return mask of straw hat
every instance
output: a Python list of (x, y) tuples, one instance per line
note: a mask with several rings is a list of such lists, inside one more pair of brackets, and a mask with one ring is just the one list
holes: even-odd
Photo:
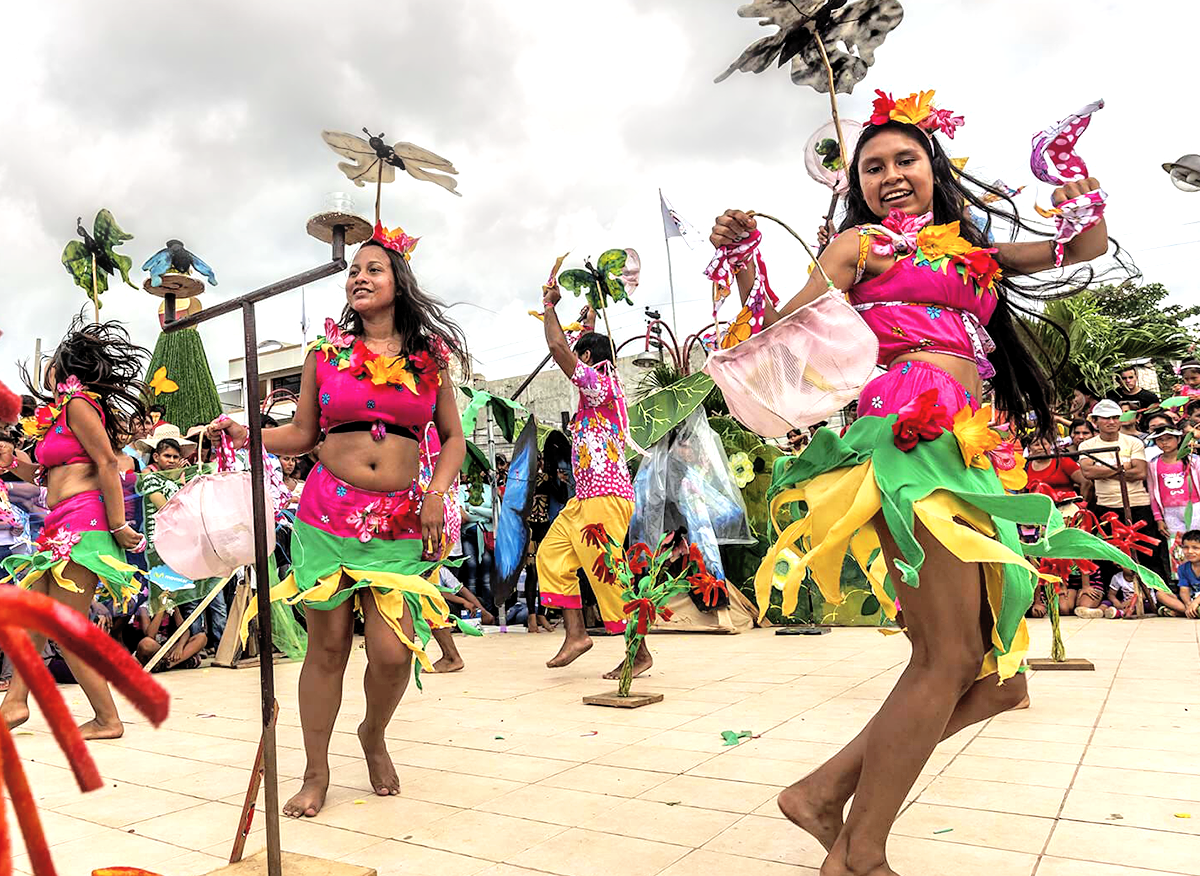
[(163, 439), (169, 438), (175, 440), (180, 446), (182, 455), (187, 455), (195, 449), (197, 443), (184, 437), (177, 426), (173, 424), (160, 422), (151, 435), (137, 441), (134, 446), (140, 451), (146, 453), (152, 453)]

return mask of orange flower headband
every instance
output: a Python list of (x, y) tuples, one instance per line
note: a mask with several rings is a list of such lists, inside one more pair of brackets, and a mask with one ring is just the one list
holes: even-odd
[(384, 227), (381, 222), (377, 222), (371, 242), (398, 253), (408, 262), (420, 238), (413, 237), (404, 232), (400, 227), (390, 230)]
[(890, 121), (895, 121), (917, 126), (931, 136), (935, 131), (941, 131), (952, 140), (956, 129), (964, 124), (964, 118), (946, 109), (939, 109), (933, 106), (934, 90), (924, 91), (896, 100), (889, 94), (876, 90), (877, 97), (873, 104), (873, 112), (867, 124), (880, 125)]

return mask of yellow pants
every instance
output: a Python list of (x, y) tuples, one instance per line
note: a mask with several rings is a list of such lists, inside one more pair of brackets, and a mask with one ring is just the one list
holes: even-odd
[(623, 544), (633, 511), (632, 501), (613, 496), (603, 496), (580, 500), (573, 497), (556, 518), (539, 546), (536, 561), (541, 602), (543, 606), (579, 609), (582, 605), (577, 571), (581, 568), (585, 571), (597, 600), (606, 629), (610, 632), (624, 632), (625, 618), (620, 584), (602, 584), (592, 569), (603, 551), (585, 544), (582, 539), (583, 526), (601, 522), (609, 536), (619, 544)]

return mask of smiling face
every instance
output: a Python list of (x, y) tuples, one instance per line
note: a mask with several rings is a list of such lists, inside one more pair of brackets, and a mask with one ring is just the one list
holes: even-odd
[(880, 218), (885, 218), (891, 210), (898, 209), (909, 215), (920, 215), (929, 211), (932, 205), (934, 184), (933, 168), (926, 150), (910, 136), (900, 131), (888, 130), (880, 133), (863, 146), (858, 160), (858, 175), (864, 198), (870, 210)]
[(348, 305), (361, 316), (368, 316), (394, 306), (396, 290), (395, 279), (387, 251), (380, 246), (366, 245), (359, 249), (350, 267), (345, 287)]

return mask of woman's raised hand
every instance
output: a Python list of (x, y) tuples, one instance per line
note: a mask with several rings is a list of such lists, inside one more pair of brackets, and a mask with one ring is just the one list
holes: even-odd
[(1052, 196), (1052, 203), (1055, 207), (1068, 200), (1101, 189), (1098, 180), (1093, 177), (1087, 177), (1086, 179), (1068, 182), (1053, 191)]
[(244, 446), (249, 436), (249, 430), (226, 415), (221, 415), (207, 426), (206, 433), (210, 440), (214, 440), (223, 432), (228, 433), (231, 441), (236, 448)]
[(756, 219), (743, 211), (731, 209), (726, 211), (715, 219), (714, 225), (710, 237), (710, 241), (714, 247), (720, 247), (735, 244), (746, 238), (749, 234), (757, 228)]

